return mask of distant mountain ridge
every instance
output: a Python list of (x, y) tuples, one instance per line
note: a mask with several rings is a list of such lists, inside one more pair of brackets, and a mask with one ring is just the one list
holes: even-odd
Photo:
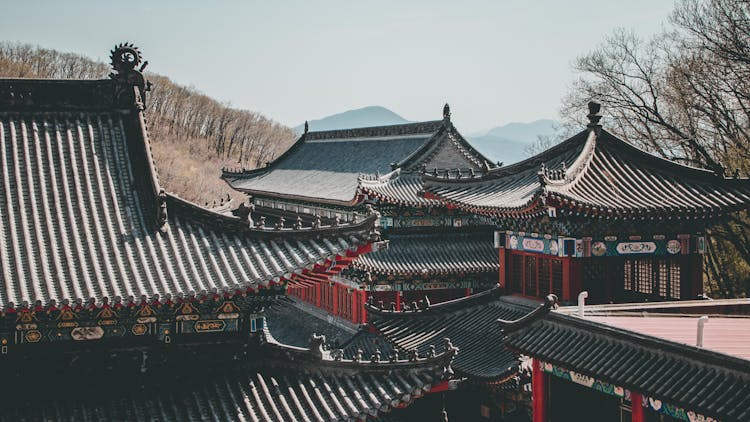
[[(322, 131), (349, 128), (353, 128), (411, 123), (411, 121), (405, 119), (391, 110), (381, 106), (369, 106), (336, 114), (319, 119), (308, 121), (310, 131)], [(301, 133), (304, 131), (304, 123), (293, 128), (296, 132)]]
[[(469, 142), (483, 154), (494, 162), (502, 162), (507, 165), (526, 158), (525, 148), (537, 140), (537, 136), (545, 136), (555, 134), (557, 122), (549, 119), (540, 119), (529, 123), (514, 122), (465, 136)], [(411, 121), (382, 106), (368, 106), (309, 121), (309, 131), (319, 131), (410, 123)], [(304, 130), (304, 123), (294, 128), (295, 132), (301, 134)]]
[(541, 119), (528, 123), (510, 123), (467, 136), (474, 147), (494, 161), (499, 161), (510, 164), (527, 158), (526, 147), (536, 141), (539, 136), (546, 136), (553, 135), (556, 131), (557, 122), (549, 119)]

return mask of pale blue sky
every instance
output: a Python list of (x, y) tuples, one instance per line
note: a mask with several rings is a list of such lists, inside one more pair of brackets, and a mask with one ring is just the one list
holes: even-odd
[(387, 0), (273, 1), (45, 1), (25, 0), (6, 3), (0, 13), (0, 39), (26, 42), (106, 60), (109, 49), (117, 42), (130, 41), (141, 47), (150, 69), (240, 108), (255, 110), (288, 125), (367, 105), (383, 105), (411, 120), (440, 119), (443, 102), (450, 102), (456, 126), (467, 133), (514, 121), (556, 118), (560, 100), (575, 77), (570, 65), (576, 57), (592, 49), (616, 27), (631, 28), (646, 37), (662, 29), (673, 6), (672, 0), (586, 1), (391, 1)]

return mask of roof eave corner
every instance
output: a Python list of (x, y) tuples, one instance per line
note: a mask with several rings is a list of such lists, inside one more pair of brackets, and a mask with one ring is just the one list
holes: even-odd
[(504, 333), (506, 333), (524, 328), (534, 321), (543, 317), (549, 313), (553, 309), (557, 308), (558, 304), (558, 299), (556, 295), (552, 294), (546, 296), (544, 303), (540, 304), (537, 308), (523, 316), (515, 320), (510, 320), (498, 319), (497, 321), (500, 325)]

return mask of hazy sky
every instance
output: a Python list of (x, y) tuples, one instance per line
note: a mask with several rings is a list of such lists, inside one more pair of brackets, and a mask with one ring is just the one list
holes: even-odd
[(135, 42), (150, 63), (148, 68), (237, 107), (257, 110), (291, 127), (304, 121), (367, 105), (382, 105), (411, 120), (440, 119), (443, 102), (450, 102), (455, 124), (467, 133), (511, 122), (556, 117), (561, 98), (575, 77), (570, 65), (576, 57), (591, 50), (616, 27), (631, 28), (646, 37), (662, 29), (673, 6), (672, 0), (561, 1), (414, 1), (410, 0), (250, 1), (44, 1), (25, 0), (5, 3), (0, 14), (0, 39), (26, 42), (105, 60), (112, 45), (122, 41)]

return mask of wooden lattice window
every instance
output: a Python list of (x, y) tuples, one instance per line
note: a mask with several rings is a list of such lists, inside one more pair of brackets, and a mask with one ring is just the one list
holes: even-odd
[(665, 260), (659, 260), (657, 266), (658, 270), (657, 279), (658, 295), (662, 297), (668, 297), (668, 289), (670, 281), (669, 272), (669, 262)]
[(539, 297), (543, 297), (547, 295), (551, 292), (561, 297), (563, 288), (563, 280), (562, 260), (539, 255), (523, 254), (512, 254), (510, 258), (510, 270), (508, 276), (510, 292), (519, 293), (526, 296)]
[(625, 260), (624, 265), (624, 289), (630, 291), (647, 295), (651, 295), (667, 299), (680, 299), (680, 262), (678, 258), (654, 258), (642, 258)]
[(669, 268), (669, 280), (670, 286), (669, 293), (669, 297), (675, 299), (681, 299), (681, 286), (680, 282), (681, 278), (681, 268), (680, 264), (678, 260), (671, 260)]
[(654, 285), (652, 263), (649, 259), (639, 259), (634, 261), (634, 291), (646, 294), (654, 294)]

